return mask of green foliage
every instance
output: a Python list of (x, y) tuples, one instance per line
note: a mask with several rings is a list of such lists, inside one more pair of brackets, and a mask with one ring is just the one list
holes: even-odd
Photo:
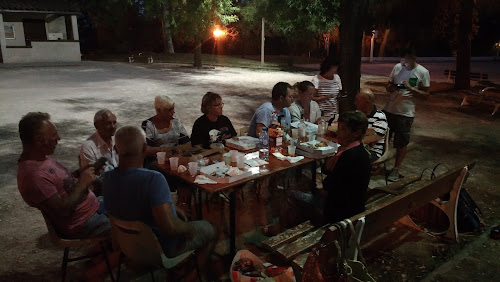
[(266, 22), (274, 32), (293, 40), (294, 38), (301, 37), (306, 34), (310, 35), (320, 33), (330, 32), (333, 28), (339, 24), (338, 10), (340, 4), (340, 0), (254, 0), (248, 5), (242, 8), (242, 16), (244, 21), (249, 23), (256, 27), (260, 24), (261, 18), (264, 17)]
[(234, 7), (231, 0), (176, 0), (171, 2), (171, 23), (175, 33), (187, 40), (195, 40), (197, 37), (203, 39), (210, 37), (211, 30), (216, 26), (224, 26), (230, 23), (238, 21), (238, 17), (235, 13), (239, 11), (239, 7)]

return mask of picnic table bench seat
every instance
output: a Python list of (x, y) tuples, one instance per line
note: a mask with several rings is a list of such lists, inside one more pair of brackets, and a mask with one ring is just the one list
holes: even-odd
[(475, 101), (473, 102), (492, 104), (494, 107), (493, 111), (491, 114), (493, 117), (498, 110), (500, 106), (500, 85), (492, 82), (487, 81), (483, 81), (482, 84), (476, 85), (473, 89), (461, 90), (464, 95), (463, 99), (460, 105), (461, 107), (470, 104), (469, 101), (472, 97)]
[[(364, 221), (362, 236), (366, 240), (379, 234), (393, 223), (402, 218), (407, 222), (413, 222), (408, 215), (429, 202), (443, 211), (447, 216), (450, 223), (448, 229), (442, 234), (444, 238), (454, 242), (458, 242), (458, 235), (456, 223), (456, 208), (458, 201), (458, 195), (469, 171), (476, 164), (472, 162), (466, 165), (457, 167), (432, 180), (421, 180), (417, 177), (408, 177), (383, 187), (371, 189), (365, 211), (350, 218), (355, 226), (359, 219)], [(307, 221), (268, 239), (262, 243), (263, 247), (274, 252), (282, 260), (291, 264), (297, 272), (301, 273), (310, 251), (321, 241), (329, 242), (338, 238), (338, 232), (332, 223), (316, 228), (311, 222)], [(448, 193), (450, 198), (446, 201), (439, 198)]]

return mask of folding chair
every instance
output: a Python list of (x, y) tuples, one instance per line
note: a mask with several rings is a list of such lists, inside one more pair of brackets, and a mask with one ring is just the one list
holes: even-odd
[[(115, 281), (107, 256), (104, 242), (110, 237), (108, 236), (101, 236), (89, 238), (79, 239), (69, 239), (61, 238), (58, 234), (47, 215), (43, 212), (42, 212), (48, 231), (49, 236), (51, 243), (57, 247), (65, 248), (64, 249), (62, 264), (62, 281), (65, 282), (67, 263), (90, 258), (94, 257), (98, 255), (102, 254), (105, 260), (111, 280)], [(69, 249), (72, 247), (81, 247), (87, 245), (93, 245), (97, 243), (100, 245), (101, 251), (96, 253), (72, 258), (69, 258)]]
[[(135, 263), (142, 265), (149, 266), (152, 279), (154, 281), (153, 269), (150, 267), (161, 267), (167, 269), (167, 276), (172, 274), (172, 281), (179, 281), (184, 277), (177, 277), (175, 272), (169, 270), (174, 270), (183, 262), (188, 261), (189, 258), (196, 259), (194, 251), (189, 251), (173, 258), (167, 258), (164, 253), (156, 237), (151, 228), (142, 222), (138, 221), (127, 221), (118, 219), (110, 215), (110, 219), (112, 231), (113, 245), (120, 250), (122, 254)], [(119, 281), (122, 256), (120, 255), (118, 267), (117, 281)], [(199, 278), (200, 271), (196, 262), (196, 270)]]
[(384, 174), (386, 185), (388, 184), (388, 179), (387, 181), (388, 176), (386, 167), (386, 163), (389, 159), (390, 153), (389, 154), (390, 149), (389, 146), (390, 132), (390, 128), (387, 128), (385, 138), (384, 151), (381, 157), (373, 162), (372, 165), (372, 167), (378, 167), (382, 164), (383, 164), (384, 170)]

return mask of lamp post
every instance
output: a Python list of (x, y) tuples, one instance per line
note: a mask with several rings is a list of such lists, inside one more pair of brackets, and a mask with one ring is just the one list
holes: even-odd
[(226, 35), (226, 31), (222, 30), (217, 27), (216, 28), (213, 32), (213, 35), (215, 39), (215, 42), (217, 50), (217, 55), (221, 55), (222, 54), (221, 45), (219, 39), (224, 37)]

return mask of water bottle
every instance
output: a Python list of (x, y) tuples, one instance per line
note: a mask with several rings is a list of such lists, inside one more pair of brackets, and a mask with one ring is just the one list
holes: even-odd
[(267, 128), (263, 128), (261, 132), (259, 134), (259, 158), (263, 160), (268, 161), (269, 159), (269, 139), (268, 130)]
[(306, 130), (307, 126), (304, 119), (301, 119), (298, 125), (299, 136), (299, 140), (304, 141), (305, 141), (306, 134)]
[(319, 122), (318, 125), (318, 133), (317, 131), (318, 136), (323, 136), (325, 134), (327, 127), (325, 119), (322, 117), (321, 117)]

